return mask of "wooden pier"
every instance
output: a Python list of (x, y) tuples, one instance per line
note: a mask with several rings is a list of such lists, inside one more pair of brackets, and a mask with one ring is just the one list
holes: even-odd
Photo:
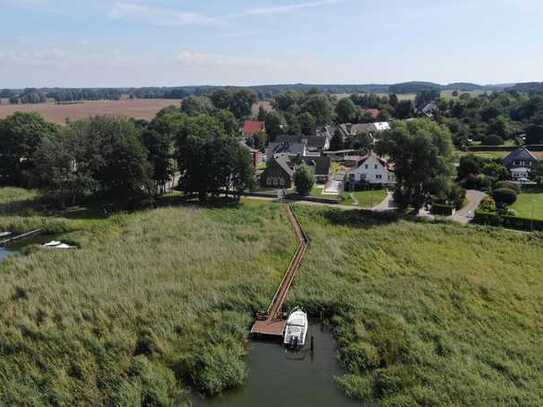
[(285, 327), (286, 321), (283, 317), (283, 306), (286, 300), (291, 286), (300, 268), (307, 249), (309, 245), (309, 241), (290, 205), (286, 207), (287, 209), (287, 214), (296, 236), (299, 243), (298, 247), (278, 288), (266, 313), (257, 314), (257, 319), (251, 330), (251, 335), (256, 335), (272, 337), (282, 337)]
[(0, 247), (15, 241), (33, 236), (42, 233), (42, 229), (37, 229), (23, 234), (2, 240), (0, 240)]

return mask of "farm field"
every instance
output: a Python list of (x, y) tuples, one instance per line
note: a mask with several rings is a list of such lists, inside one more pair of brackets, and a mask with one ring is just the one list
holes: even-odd
[(543, 404), (543, 383), (542, 372), (543, 333), (540, 320), (543, 286), (543, 237), (451, 225), (398, 222), (390, 223), (365, 220), (355, 213), (297, 206), (296, 211), (311, 241), (311, 247), (290, 297), (290, 304), (303, 304), (307, 310), (317, 311), (322, 308), (336, 314), (335, 322), (342, 363), (349, 372), (338, 381), (349, 395), (389, 406), (440, 405), (512, 405), (537, 406)]
[(543, 192), (536, 193), (534, 192), (524, 192), (520, 194), (519, 193), (517, 201), (512, 207), (517, 213), (519, 217), (536, 219), (543, 220)]
[[(22, 190), (0, 189), (0, 229), (49, 221), (65, 239), (78, 243), (82, 249), (65, 253), (32, 249), (27, 256), (10, 258), (0, 266), (0, 405), (18, 405), (23, 400), (34, 405), (58, 403), (69, 405), (184, 405), (189, 386), (210, 394), (244, 383), (246, 340), (255, 312), (266, 308), (296, 246), (283, 207), (263, 201), (244, 200), (240, 206), (222, 208), (166, 207), (103, 219), (86, 214), (65, 218), (41, 215), (36, 208), (28, 210), (28, 217), (18, 218), (38, 195)], [(300, 304), (313, 313), (323, 310), (332, 318), (346, 375), (339, 379), (343, 389), (353, 397), (381, 401), (390, 405), (439, 404), (460, 405), (501, 404), (540, 405), (543, 397), (543, 381), (541, 377), (543, 341), (540, 325), (543, 278), (541, 270), (543, 238), (453, 225), (399, 222), (385, 223), (362, 218), (357, 213), (299, 205), (295, 210), (313, 243), (289, 299), (290, 305)]]
[(163, 108), (173, 105), (179, 106), (180, 101), (171, 99), (124, 99), (117, 101), (86, 101), (81, 103), (69, 104), (58, 104), (52, 103), (16, 105), (4, 104), (0, 105), (0, 120), (16, 112), (38, 112), (47, 120), (59, 124), (65, 124), (66, 119), (74, 121), (98, 115), (115, 115), (124, 116), (136, 119), (150, 120)]

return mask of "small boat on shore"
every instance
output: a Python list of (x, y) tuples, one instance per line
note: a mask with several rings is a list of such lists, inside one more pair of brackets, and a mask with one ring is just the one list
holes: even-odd
[(307, 314), (303, 310), (299, 308), (295, 308), (290, 314), (285, 326), (284, 335), (284, 345), (293, 348), (303, 347), (305, 345), (306, 337), (308, 329), (308, 321)]

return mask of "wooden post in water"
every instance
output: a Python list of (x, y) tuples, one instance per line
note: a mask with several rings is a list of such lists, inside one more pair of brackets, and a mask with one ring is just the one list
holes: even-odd
[(311, 353), (314, 353), (314, 336), (311, 336), (311, 340), (310, 345)]

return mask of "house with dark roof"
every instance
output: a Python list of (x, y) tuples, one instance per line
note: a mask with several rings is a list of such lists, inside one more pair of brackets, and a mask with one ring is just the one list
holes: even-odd
[(294, 169), (291, 165), (288, 155), (281, 154), (283, 155), (277, 155), (268, 160), (267, 166), (260, 178), (260, 185), (265, 188), (275, 188), (288, 189), (292, 187), (293, 183)]
[(372, 151), (368, 155), (361, 157), (354, 168), (348, 172), (346, 178), (347, 188), (354, 188), (365, 185), (388, 185), (395, 184), (396, 180), (393, 168), (391, 164), (387, 162), (384, 158), (379, 156)]
[(349, 139), (349, 138), (365, 134), (370, 136), (374, 139), (380, 134), (386, 131), (391, 129), (390, 123), (386, 122), (377, 122), (373, 123), (366, 123), (352, 124), (350, 123), (340, 124), (337, 128), (342, 136), (344, 141)]
[(511, 178), (515, 181), (523, 182), (529, 179), (532, 171), (534, 171), (539, 162), (539, 158), (531, 152), (526, 147), (522, 147), (515, 150), (503, 159), (503, 163), (511, 172)]
[(266, 150), (266, 155), (268, 160), (279, 154), (291, 156), (305, 156), (307, 152), (307, 146), (305, 142), (299, 141), (283, 141), (277, 142), (278, 141), (271, 143), (270, 142)]
[(290, 162), (296, 166), (302, 163), (308, 166), (313, 170), (315, 177), (315, 181), (318, 183), (326, 183), (328, 180), (330, 175), (331, 161), (330, 157), (322, 156), (308, 156), (304, 157), (300, 157), (294, 158)]
[(264, 132), (265, 132), (265, 122), (261, 121), (247, 120), (244, 124), (242, 131), (242, 135), (247, 138), (250, 137), (254, 136), (259, 133)]

